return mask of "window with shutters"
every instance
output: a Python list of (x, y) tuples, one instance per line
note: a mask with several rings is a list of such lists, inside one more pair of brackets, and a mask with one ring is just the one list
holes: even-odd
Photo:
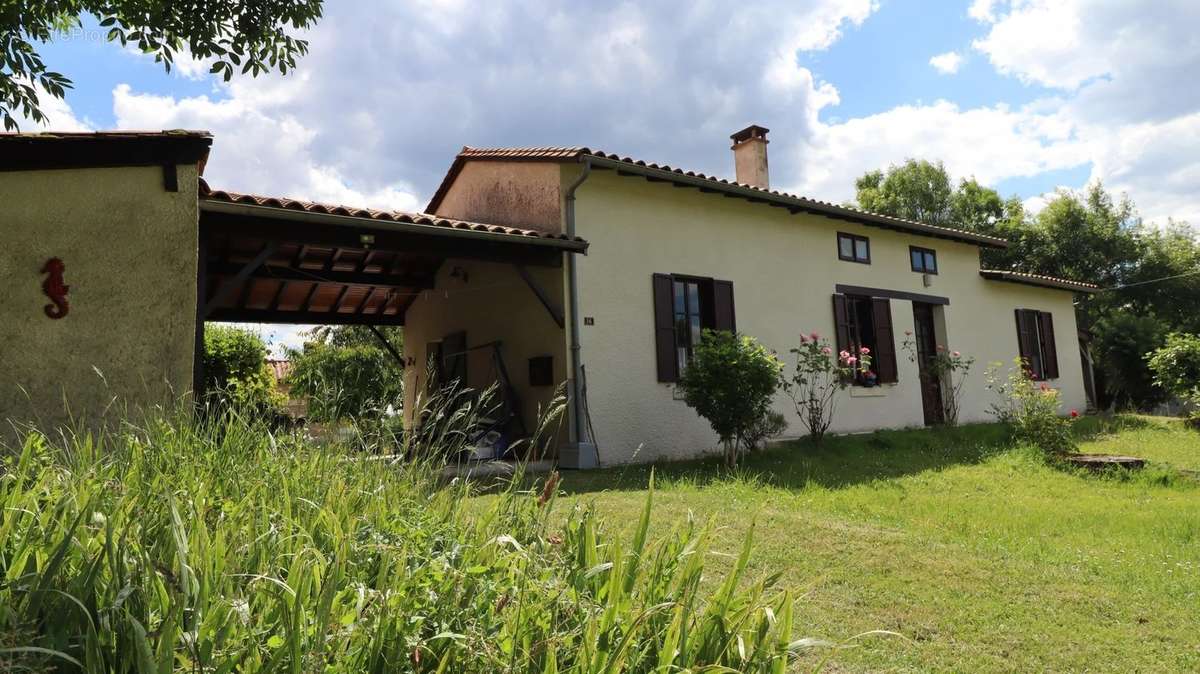
[(1015, 313), (1019, 354), (1031, 376), (1035, 380), (1057, 379), (1059, 375), (1052, 315), (1048, 312), (1026, 309), (1017, 309)]
[(703, 329), (736, 330), (734, 315), (732, 282), (684, 275), (654, 274), (653, 281), (658, 379), (664, 382), (677, 381), (679, 374), (690, 362)]
[[(898, 379), (898, 371), (895, 356), (894, 336), (891, 322), (890, 301), (885, 298), (836, 294), (834, 298), (834, 307), (837, 347), (839, 351), (847, 351), (858, 357), (863, 347), (867, 347), (871, 362), (870, 372), (875, 375), (875, 383), (895, 383)], [(858, 385), (869, 385), (870, 375), (857, 370), (854, 383)]]

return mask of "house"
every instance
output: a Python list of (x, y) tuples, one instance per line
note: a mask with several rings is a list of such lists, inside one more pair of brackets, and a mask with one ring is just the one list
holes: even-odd
[[(588, 241), (587, 255), (568, 256), (563, 274), (544, 277), (538, 297), (512, 291), (521, 286), (519, 270), (488, 264), (454, 263), (407, 310), (405, 329), (407, 353), (423, 363), (430, 347), (451, 335), (461, 343), (502, 341), (513, 364), (552, 362), (553, 375), (538, 386), (520, 382), (529, 416), (554, 382), (572, 381), (570, 439), (559, 455), (564, 464), (584, 466), (688, 457), (716, 448), (717, 440), (708, 425), (680, 400), (674, 386), (703, 328), (739, 330), (786, 357), (801, 335), (816, 331), (843, 348), (867, 346), (874, 355), (879, 386), (854, 385), (844, 392), (832, 432), (853, 432), (924, 425), (939, 422), (941, 389), (924, 385), (910, 353), (952, 349), (977, 359), (964, 388), (960, 421), (985, 421), (995, 396), (985, 388), (984, 371), (989, 363), (1024, 357), (1037, 378), (1060, 390), (1065, 409), (1087, 406), (1073, 299), (1095, 289), (1086, 283), (1010, 271), (980, 269), (980, 249), (1007, 245), (1002, 239), (885, 216), (770, 190), (766, 128), (752, 126), (731, 136), (736, 179), (732, 181), (581, 147), (462, 149), (426, 209), (439, 216), (527, 227)], [(791, 402), (781, 394), (774, 406), (788, 418), (793, 433), (803, 432)], [(409, 396), (425, 385), (420, 367), (409, 370)], [(468, 380), (478, 368), (467, 366)]]
[[(564, 381), (569, 399), (567, 424), (555, 449), (563, 466), (579, 467), (692, 456), (717, 447), (712, 430), (678, 396), (674, 386), (702, 328), (739, 330), (785, 355), (802, 333), (819, 332), (842, 346), (867, 346), (875, 355), (879, 386), (853, 386), (843, 393), (834, 433), (937, 423), (937, 386), (924, 387), (905, 343), (926, 353), (941, 345), (974, 357), (978, 364), (965, 383), (961, 420), (985, 420), (993, 398), (983, 385), (984, 364), (1023, 356), (1037, 376), (1061, 391), (1067, 410), (1087, 403), (1072, 298), (1095, 288), (1069, 280), (979, 268), (979, 249), (1006, 245), (998, 238), (892, 218), (770, 190), (766, 129), (754, 126), (733, 135), (735, 182), (584, 148), (462, 149), (423, 214), (383, 211), (214, 189), (202, 177), (213, 138), (197, 131), (0, 134), (0, 193), (6, 242), (0, 253), (0, 418), (56, 426), (100, 418), (119, 409), (173, 404), (202, 383), (200, 352), (205, 322), (402, 325), (405, 333), (406, 413), (412, 416), (418, 394), (454, 377), (480, 389), (500, 380), (516, 434), (529, 430)], [(801, 432), (790, 401), (781, 396), (774, 405)]]

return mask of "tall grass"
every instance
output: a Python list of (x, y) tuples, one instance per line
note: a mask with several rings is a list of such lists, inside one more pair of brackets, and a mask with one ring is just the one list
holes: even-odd
[(0, 670), (120, 672), (572, 672), (785, 671), (794, 655), (815, 642), (793, 638), (793, 596), (774, 587), (774, 577), (750, 582), (746, 573), (754, 533), (750, 524), (733, 570), (712, 592), (701, 589), (711, 528), (690, 518), (665, 536), (651, 536), (652, 489), (630, 540), (615, 540), (596, 511), (584, 505), (554, 516), (557, 475), (533, 491), (522, 491), (520, 475), (484, 510), (464, 508), (471, 484), (438, 482), (432, 463), (393, 464), (360, 460), (350, 452), (314, 446), (296, 436), (278, 436), (230, 411), (202, 421), (167, 414), (102, 435), (78, 434), (55, 441), (32, 431), (0, 463)]

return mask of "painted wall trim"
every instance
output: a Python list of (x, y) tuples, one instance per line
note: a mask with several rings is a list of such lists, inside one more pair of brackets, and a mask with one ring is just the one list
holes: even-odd
[(930, 295), (894, 290), (839, 284), (835, 284), (835, 291), (840, 294), (863, 295), (875, 297), (904, 300), (940, 305), (949, 305), (950, 301), (948, 297)]

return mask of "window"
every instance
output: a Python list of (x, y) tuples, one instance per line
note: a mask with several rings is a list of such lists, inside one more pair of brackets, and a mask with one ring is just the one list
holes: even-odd
[[(895, 383), (898, 379), (890, 305), (890, 301), (885, 298), (836, 294), (833, 297), (837, 348), (851, 353), (858, 357), (863, 347), (867, 348), (871, 361), (870, 372), (875, 373), (875, 383)], [(860, 372), (855, 375), (855, 383), (861, 385), (868, 384), (868, 376)]]
[(910, 246), (910, 258), (912, 271), (921, 273), (932, 274), (938, 274), (937, 267), (936, 251), (925, 248)]
[(1058, 379), (1059, 375), (1052, 316), (1050, 313), (1026, 309), (1017, 309), (1015, 313), (1018, 339), (1019, 354), (1034, 380)]
[(664, 274), (653, 274), (653, 299), (655, 318), (656, 352), (658, 380), (664, 382), (674, 382), (690, 361), (704, 329), (735, 330), (732, 282), (692, 276)]
[(870, 264), (870, 248), (868, 238), (856, 235), (842, 233), (838, 233), (838, 254), (840, 260)]
[(706, 305), (711, 308), (711, 282), (704, 282), (704, 297), (701, 296), (701, 281), (692, 279), (674, 279), (672, 292), (675, 333), (676, 360), (678, 371), (682, 371), (691, 360), (694, 348), (699, 343), (702, 328), (712, 328), (711, 311), (704, 311)]

